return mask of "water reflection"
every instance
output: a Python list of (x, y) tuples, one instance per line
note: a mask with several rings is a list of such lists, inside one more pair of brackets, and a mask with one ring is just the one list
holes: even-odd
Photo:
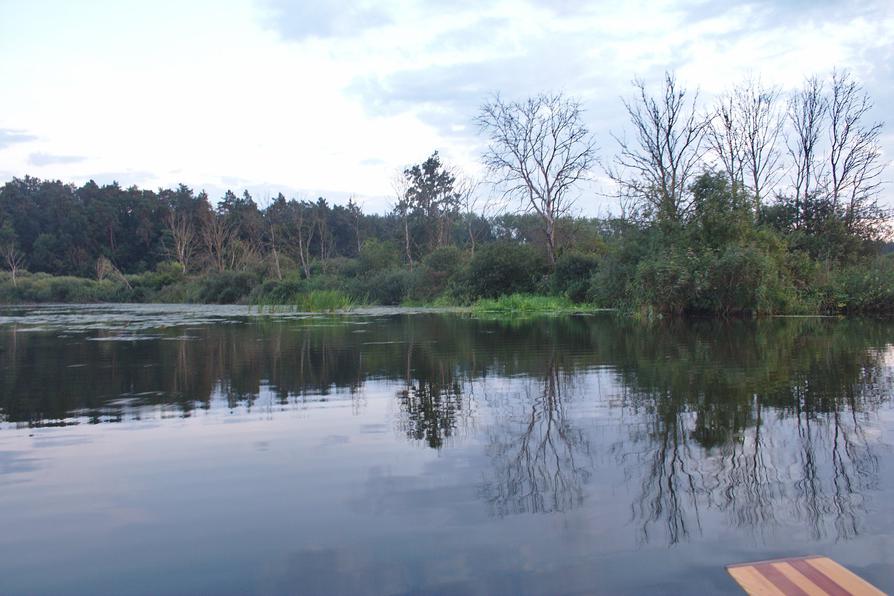
[[(350, 400), (354, 417), (364, 415), (370, 388), (384, 388), (392, 402), (390, 426), (416, 449), (443, 451), (476, 444), (485, 463), (476, 470), (476, 495), (495, 518), (574, 511), (585, 506), (622, 472), (618, 496), (629, 502), (629, 517), (640, 542), (675, 544), (698, 537), (716, 516), (759, 539), (781, 528), (804, 528), (810, 540), (847, 540), (862, 533), (869, 497), (879, 484), (882, 423), (878, 411), (890, 407), (891, 369), (884, 361), (894, 339), (894, 325), (884, 322), (811, 319), (683, 323), (644, 326), (611, 317), (574, 317), (512, 322), (484, 321), (453, 314), (296, 320), (255, 319), (226, 324), (154, 329), (148, 340), (102, 329), (75, 334), (7, 327), (0, 330), (0, 412), (6, 425), (35, 427), (86, 422), (107, 423), (151, 417), (158, 408), (187, 417), (211, 410), (252, 411), (261, 399), (271, 411), (331, 400)], [(0, 469), (21, 469), (28, 461), (7, 457)]]
[(574, 375), (560, 367), (558, 355), (553, 351), (547, 355), (542, 374), (526, 382), (521, 393), (511, 395), (497, 403), (490, 403), (499, 413), (497, 423), (489, 429), (487, 451), (493, 462), (494, 471), (483, 484), (482, 495), (497, 515), (567, 511), (581, 504), (584, 498), (584, 486), (592, 474), (592, 462), (589, 439), (581, 429), (575, 427), (565, 402), (574, 396)]
[[(808, 528), (812, 540), (852, 538), (859, 533), (866, 492), (877, 483), (878, 461), (875, 442), (867, 436), (866, 427), (878, 429), (877, 410), (890, 397), (891, 373), (883, 366), (882, 352), (862, 343), (871, 327), (855, 324), (855, 334), (846, 333), (848, 324), (813, 322), (759, 327), (752, 333), (730, 333), (735, 327), (708, 325), (711, 335), (677, 333), (668, 358), (651, 355), (649, 346), (627, 339), (614, 347), (621, 356), (618, 371), (623, 382), (622, 405), (642, 421), (612, 447), (617, 459), (640, 488), (631, 509), (645, 542), (657, 531), (672, 545), (701, 530), (701, 517), (706, 508), (723, 512), (733, 526), (759, 533), (786, 524)], [(648, 354), (650, 365), (643, 364), (643, 353)]]

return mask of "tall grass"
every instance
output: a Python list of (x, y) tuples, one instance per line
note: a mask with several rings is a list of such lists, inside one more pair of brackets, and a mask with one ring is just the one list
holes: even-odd
[(494, 299), (482, 299), (475, 302), (472, 308), (476, 314), (495, 315), (556, 314), (565, 314), (579, 312), (591, 312), (598, 309), (592, 305), (572, 303), (568, 298), (561, 296), (550, 296), (523, 294), (512, 294)]
[(346, 311), (352, 309), (356, 304), (349, 296), (339, 290), (314, 290), (295, 294), (284, 304), (260, 300), (253, 303), (259, 312), (265, 312), (272, 313), (280, 311), (301, 312), (327, 312)]

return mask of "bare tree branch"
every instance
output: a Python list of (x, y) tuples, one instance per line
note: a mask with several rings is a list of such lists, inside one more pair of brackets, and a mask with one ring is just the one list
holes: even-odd
[(483, 158), (494, 183), (503, 189), (504, 197), (516, 200), (539, 216), (543, 224), (550, 262), (554, 264), (557, 256), (557, 221), (573, 207), (573, 200), (568, 191), (586, 177), (596, 161), (596, 149), (595, 140), (583, 122), (580, 101), (558, 94), (550, 95), (542, 94), (520, 102), (505, 103), (498, 95), (483, 106), (476, 120), (480, 128), (489, 138), (489, 146)]
[(633, 100), (623, 102), (635, 132), (634, 141), (629, 142), (624, 138), (615, 137), (621, 149), (608, 175), (621, 187), (622, 195), (633, 197), (650, 208), (658, 218), (677, 221), (685, 217), (691, 206), (689, 182), (700, 166), (705, 152), (704, 137), (710, 122), (696, 111), (698, 92), (689, 100), (687, 90), (679, 86), (671, 73), (665, 73), (664, 94), (656, 99), (648, 94), (644, 82), (640, 80), (633, 81), (639, 95)]

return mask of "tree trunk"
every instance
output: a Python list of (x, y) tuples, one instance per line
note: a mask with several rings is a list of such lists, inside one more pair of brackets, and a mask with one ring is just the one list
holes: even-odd
[(278, 253), (275, 247), (273, 247), (272, 252), (274, 260), (274, 266), (276, 275), (278, 280), (282, 281), (282, 274), (279, 260)]
[(555, 222), (550, 218), (545, 218), (546, 229), (548, 258), (551, 266), (554, 268), (556, 263), (556, 241)]
[(405, 249), (409, 267), (410, 271), (414, 270), (413, 269), (413, 261), (411, 252), (410, 241), (409, 228), (408, 223), (408, 219), (405, 215), (404, 220), (405, 244)]
[(475, 237), (473, 231), (473, 223), (471, 218), (469, 218), (468, 226), (468, 230), (470, 247), (471, 256), (474, 257), (476, 245), (475, 244)]

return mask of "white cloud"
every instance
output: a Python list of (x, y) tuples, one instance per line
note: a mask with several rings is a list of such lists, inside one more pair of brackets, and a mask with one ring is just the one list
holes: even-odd
[[(0, 77), (10, 82), (0, 97), (0, 139), (0, 171), (77, 181), (124, 172), (132, 182), (150, 187), (184, 182), (196, 188), (223, 189), (234, 179), (260, 193), (289, 192), (343, 198), (354, 192), (374, 208), (386, 208), (392, 171), (437, 149), (448, 159), (475, 170), (480, 143), (470, 122), (482, 100), (494, 90), (515, 97), (543, 90), (562, 90), (583, 97), (605, 158), (614, 150), (607, 132), (624, 126), (620, 100), (634, 74), (653, 81), (667, 68), (677, 69), (680, 79), (710, 96), (753, 71), (766, 82), (791, 87), (809, 74), (836, 66), (851, 68), (875, 96), (880, 115), (891, 108), (894, 16), (886, 3), (839, 4), (754, 2), (735, 5), (713, 0), (653, 3), (456, 2), (346, 2), (308, 11), (309, 3), (229, 1), (225, 2), (68, 3), (64, 2), (0, 3)], [(81, 159), (32, 159), (36, 156), (76, 156)], [(894, 137), (887, 135), (886, 152), (894, 154)]]

